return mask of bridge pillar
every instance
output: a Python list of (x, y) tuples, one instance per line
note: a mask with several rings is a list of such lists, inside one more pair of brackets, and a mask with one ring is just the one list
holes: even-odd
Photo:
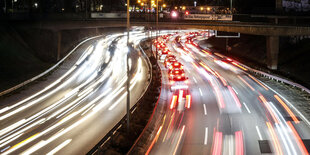
[(277, 70), (278, 61), (279, 45), (279, 36), (267, 36), (266, 39), (266, 43), (267, 59), (267, 66), (268, 68), (273, 70)]
[(57, 34), (58, 37), (57, 42), (57, 61), (61, 60), (60, 59), (61, 47), (61, 40), (62, 36), (61, 31), (58, 31)]

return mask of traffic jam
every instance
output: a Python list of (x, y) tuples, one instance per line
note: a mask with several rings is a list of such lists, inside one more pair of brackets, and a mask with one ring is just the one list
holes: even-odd
[(154, 40), (153, 45), (157, 48), (159, 57), (159, 61), (163, 63), (164, 66), (167, 71), (169, 82), (169, 88), (173, 95), (172, 94), (172, 99), (170, 105), (170, 109), (176, 109), (178, 110), (189, 109), (191, 105), (191, 96), (189, 90), (188, 82), (188, 78), (185, 74), (184, 67), (182, 63), (177, 60), (176, 56), (172, 54), (172, 53), (168, 48), (165, 42), (169, 39), (170, 35), (166, 35), (159, 38), (157, 39), (159, 40)]
[[(257, 140), (263, 140), (263, 136), (267, 137), (270, 142), (267, 147), (272, 150), (277, 154), (290, 154), (290, 152), (308, 153), (300, 139), (300, 133), (295, 131), (299, 126), (300, 122), (292, 111), (288, 106), (289, 102), (279, 94), (275, 92), (269, 87), (249, 73), (252, 69), (226, 56), (215, 51), (198, 45), (199, 41), (214, 35), (208, 31), (198, 31), (194, 32), (184, 31), (180, 31), (160, 36), (152, 42), (152, 48), (153, 52), (158, 54), (157, 58), (164, 77), (163, 84), (168, 85), (165, 89), (169, 89), (168, 98), (164, 101), (171, 112), (170, 121), (165, 121), (158, 131), (158, 135), (163, 131), (162, 143), (154, 147), (169, 145), (166, 142), (169, 137), (173, 137), (170, 144), (175, 152), (182, 150), (178, 145), (182, 145), (182, 137), (185, 130), (193, 130), (193, 122), (197, 122), (196, 126), (205, 125), (203, 134), (199, 129), (197, 133), (186, 133), (191, 135), (204, 134), (203, 144), (205, 146), (212, 144), (210, 150), (214, 154), (229, 154), (234, 150), (237, 155), (246, 154), (246, 148), (245, 137), (248, 136), (258, 135)], [(182, 119), (185, 114), (192, 119), (186, 120)], [(252, 129), (247, 129), (250, 125), (244, 124), (245, 119), (250, 124)], [(285, 145), (294, 141), (297, 144), (289, 146)], [(289, 135), (285, 130), (294, 132), (294, 135)], [(250, 121), (254, 115), (257, 122)], [(170, 134), (175, 126), (175, 134)], [(251, 132), (254, 126), (257, 133)], [(255, 141), (247, 146), (256, 145)], [(283, 118), (289, 118), (293, 121), (287, 121)], [(211, 117), (200, 117), (202, 116), (213, 116)], [(194, 115), (198, 116), (193, 119)], [(291, 126), (293, 122), (295, 126)], [(199, 114), (201, 111), (203, 115)], [(186, 114), (183, 113), (187, 110)]]
[[(208, 56), (221, 67), (237, 72), (240, 71), (236, 67), (242, 70), (246, 71), (247, 69), (235, 61), (218, 53), (214, 53), (199, 48), (199, 47), (195, 40), (200, 37), (205, 37), (210, 35), (210, 33), (205, 31), (201, 31), (197, 32), (188, 32), (181, 37), (177, 31), (175, 34), (169, 34), (159, 37), (153, 41), (153, 50), (156, 51), (157, 50), (159, 62), (163, 63), (164, 68), (167, 72), (169, 83), (169, 88), (172, 94), (170, 105), (170, 109), (175, 109), (180, 110), (187, 109), (191, 108), (192, 96), (190, 92), (188, 76), (184, 69), (184, 65), (177, 59), (177, 55), (184, 60), (191, 63), (200, 73), (206, 72), (208, 74), (212, 75), (219, 81), (220, 85), (228, 89), (230, 94), (233, 98), (233, 102), (237, 103), (233, 108), (229, 107), (229, 109), (235, 109), (234, 111), (240, 111), (241, 105), (239, 100), (235, 92), (229, 85), (227, 81), (217, 72), (207, 65), (193, 54), (191, 51), (195, 51), (204, 57)], [(217, 97), (220, 110), (224, 110), (225, 106), (224, 100), (220, 92), (220, 88), (215, 85), (212, 86)], [(166, 42), (173, 41), (173, 49), (177, 52), (174, 54), (168, 49)], [(210, 77), (208, 75), (207, 80)]]

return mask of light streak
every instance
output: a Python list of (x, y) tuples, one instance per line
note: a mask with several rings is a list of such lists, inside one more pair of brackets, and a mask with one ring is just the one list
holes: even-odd
[(277, 117), (275, 115), (272, 109), (266, 99), (261, 95), (259, 97), (264, 104), (267, 109), (275, 122), (275, 123), (279, 123), (279, 121)]
[(281, 101), (281, 98), (279, 96), (275, 95), (274, 96), (278, 101), (284, 108), (288, 113), (296, 124), (300, 123), (299, 122), (299, 121), (292, 111), (290, 109), (283, 101), (282, 99)]
[(180, 142), (182, 138), (185, 128), (185, 125), (183, 125), (179, 138), (177, 142), (177, 144), (173, 153), (173, 155), (175, 155), (179, 147)]
[(212, 155), (221, 155), (222, 149), (222, 132), (216, 132), (215, 135), (215, 139), (214, 146), (213, 150)]
[(248, 75), (248, 76), (260, 85), (266, 90), (268, 91), (269, 89), (260, 82), (254, 77), (250, 75)]
[(236, 133), (235, 131), (235, 144), (236, 146), (235, 155), (243, 155), (244, 153), (243, 139), (243, 135), (241, 131), (237, 131)]
[(302, 140), (294, 127), (291, 122), (288, 121), (286, 122), (292, 131), (294, 135), (294, 137), (297, 142), (298, 146), (300, 149), (303, 155), (309, 155), (309, 154), (306, 147), (305, 146)]
[(255, 91), (255, 89), (247, 82), (240, 76), (238, 74), (238, 78), (243, 82), (253, 91)]
[(266, 124), (267, 126), (272, 139), (272, 141), (274, 145), (277, 155), (281, 155), (283, 154), (279, 141), (273, 128), (270, 122), (266, 122)]
[(230, 86), (228, 86), (228, 88), (236, 104), (240, 109), (241, 107), (241, 105), (239, 100), (237, 96)]
[(67, 145), (73, 140), (71, 139), (69, 139), (65, 141), (56, 147), (52, 150), (45, 155), (53, 155), (63, 148)]

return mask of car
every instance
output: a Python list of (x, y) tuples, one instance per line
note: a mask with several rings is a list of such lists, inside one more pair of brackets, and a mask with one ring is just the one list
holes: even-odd
[(169, 51), (166, 47), (164, 50), (159, 50), (160, 59), (161, 63), (162, 61), (163, 63), (166, 58), (166, 56), (170, 54), (171, 53), (170, 50)]
[(175, 55), (172, 55), (170, 54), (166, 56), (165, 60), (171, 58), (172, 58), (176, 59)]
[(182, 69), (184, 68), (182, 64), (179, 62), (175, 62), (173, 63), (169, 66), (168, 71), (169, 72), (173, 69), (177, 68)]
[(171, 53), (171, 51), (167, 48), (165, 48), (162, 50), (161, 51), (162, 56), (163, 54), (167, 55)]
[(170, 109), (176, 109), (180, 111), (186, 109), (184, 108), (189, 109), (191, 105), (191, 96), (188, 89), (178, 89), (173, 91), (173, 94), (170, 105)]
[(182, 69), (178, 68), (174, 68), (172, 69), (168, 72), (168, 76), (169, 80), (178, 81), (184, 81), (188, 78), (185, 77), (185, 71)]
[(164, 64), (166, 68), (170, 68), (168, 67), (172, 64), (171, 63), (177, 62), (178, 61), (174, 58), (168, 58), (170, 59), (165, 59)]

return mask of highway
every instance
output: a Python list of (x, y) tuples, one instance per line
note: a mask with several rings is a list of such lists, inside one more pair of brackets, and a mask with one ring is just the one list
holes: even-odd
[[(309, 121), (296, 109), (292, 103), (297, 101), (287, 101), (286, 96), (292, 94), (280, 94), (250, 74), (247, 69), (237, 62), (217, 53), (213, 53), (202, 49), (193, 43), (186, 42), (186, 38), (192, 35), (187, 33), (178, 33), (169, 37), (165, 41), (166, 45), (179, 62), (184, 64), (185, 74), (189, 79), (189, 89), (192, 96), (191, 104), (189, 110), (180, 103), (177, 108), (171, 109), (170, 105), (173, 101), (167, 70), (160, 61), (163, 78), (160, 104), (167, 106), (164, 115), (162, 123), (155, 130), (156, 135), (153, 138), (153, 142), (147, 149), (146, 154), (205, 154), (222, 155), (262, 154), (295, 155), (308, 154), (309, 144), (305, 144), (303, 140), (310, 139), (310, 134)], [(181, 36), (181, 42), (176, 41), (177, 36)], [(198, 36), (196, 38), (202, 38)]]
[[(1, 105), (0, 112), (0, 150), (2, 155), (12, 154), (85, 154), (93, 147), (119, 122), (126, 112), (126, 98), (127, 94), (126, 90), (127, 72), (126, 66), (127, 62), (127, 53), (130, 51), (129, 65), (131, 74), (130, 79), (130, 92), (131, 106), (133, 106), (147, 88), (149, 81), (149, 69), (147, 61), (141, 52), (127, 49), (127, 38), (125, 34), (121, 33), (98, 37), (86, 42), (81, 46), (76, 49), (82, 53), (73, 65), (68, 68), (67, 72), (56, 78), (50, 83), (38, 91), (36, 91), (22, 98), (18, 97), (26, 95), (16, 94), (0, 100)], [(140, 28), (135, 28), (131, 34), (131, 40), (135, 44), (145, 37)], [(29, 86), (26, 90), (33, 87)]]

